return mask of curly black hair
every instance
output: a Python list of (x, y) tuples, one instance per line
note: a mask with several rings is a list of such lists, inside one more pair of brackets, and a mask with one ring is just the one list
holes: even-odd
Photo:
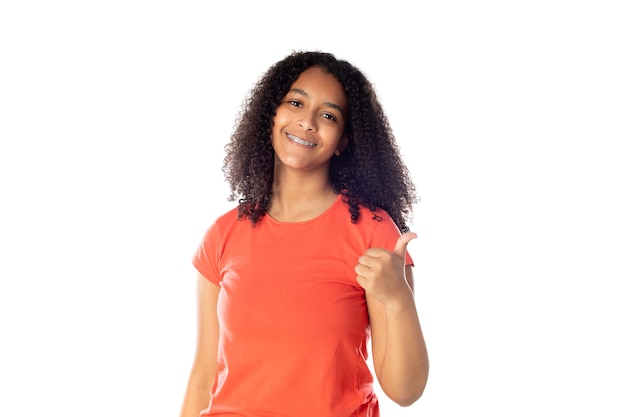
[(345, 127), (345, 133), (349, 139), (347, 146), (339, 156), (333, 155), (330, 165), (330, 180), (335, 192), (343, 195), (343, 201), (348, 205), (352, 222), (356, 223), (360, 218), (359, 204), (373, 211), (375, 220), (380, 218), (375, 212), (379, 207), (388, 213), (401, 231), (408, 232), (413, 206), (419, 200), (407, 168), (403, 162), (389, 123), (372, 85), (361, 71), (347, 61), (337, 59), (332, 53), (318, 52), (294, 51), (284, 59), (271, 66), (250, 91), (243, 104), (230, 140), (225, 147), (226, 155), (222, 169), (231, 191), (228, 201), (238, 200), (239, 219), (248, 218), (254, 226), (266, 213), (271, 198), (274, 170), (274, 152), (271, 142), (271, 133), (276, 110), (291, 86), (302, 72), (311, 67), (320, 67), (335, 77), (343, 85), (349, 112)]

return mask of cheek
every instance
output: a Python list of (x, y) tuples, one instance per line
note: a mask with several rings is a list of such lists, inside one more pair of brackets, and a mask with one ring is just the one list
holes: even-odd
[(273, 140), (273, 136), (279, 132), (285, 124), (285, 112), (277, 109), (276, 113), (272, 120), (271, 130), (272, 134), (272, 138)]
[(290, 114), (290, 113), (287, 109), (286, 110), (284, 105), (281, 105), (276, 108), (274, 117), (273, 118), (274, 123), (277, 124), (283, 123), (289, 118)]
[(330, 141), (335, 144), (333, 145), (337, 148), (342, 148), (343, 138), (344, 138), (343, 131), (342, 129), (334, 129), (328, 134), (328, 138), (331, 138)]

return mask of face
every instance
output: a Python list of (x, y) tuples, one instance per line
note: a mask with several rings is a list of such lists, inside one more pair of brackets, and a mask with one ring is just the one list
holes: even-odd
[(312, 67), (301, 73), (277, 108), (272, 133), (272, 142), (275, 152), (276, 163), (289, 168), (305, 171), (320, 170), (327, 171), (333, 154), (339, 154), (347, 144), (344, 135), (345, 119), (347, 115), (347, 100), (342, 86), (334, 76), (317, 67)]

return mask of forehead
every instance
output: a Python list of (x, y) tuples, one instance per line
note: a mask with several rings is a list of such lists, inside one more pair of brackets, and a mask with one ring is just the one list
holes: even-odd
[(343, 109), (347, 109), (347, 101), (343, 87), (339, 81), (331, 74), (319, 67), (311, 67), (301, 73), (291, 87), (291, 91), (296, 90), (300, 91), (312, 99), (318, 99), (324, 102), (328, 102), (333, 103), (339, 106)]

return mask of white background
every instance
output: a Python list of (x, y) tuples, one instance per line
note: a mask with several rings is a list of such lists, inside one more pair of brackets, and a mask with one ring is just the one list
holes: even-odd
[(243, 97), (267, 67), (296, 49), (322, 49), (354, 63), (373, 80), (421, 195), (412, 228), (421, 236), (408, 247), (416, 260), (416, 296), (430, 352), (431, 376), (423, 398), (405, 410), (381, 397), (382, 416), (539, 416), (572, 415), (625, 416), (624, 338), (625, 218), (626, 15), (612, 1), (458, 1), (408, 2), (330, 1), (326, 2), (244, 1), (77, 1), (3, 2), (0, 8), (0, 415), (5, 416), (174, 416), (178, 414), (193, 353), (195, 337), (195, 281), (190, 259), (205, 229), (216, 216), (231, 207), (221, 172), (222, 154)]

